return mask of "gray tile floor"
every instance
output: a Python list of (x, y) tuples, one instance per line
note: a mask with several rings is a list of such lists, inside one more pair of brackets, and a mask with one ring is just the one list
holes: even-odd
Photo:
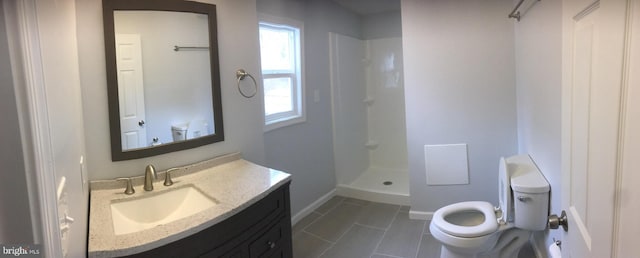
[[(293, 252), (295, 258), (325, 257), (336, 258), (342, 257), (349, 258), (363, 257), (368, 258), (439, 258), (441, 245), (430, 234), (428, 227), (429, 221), (409, 219), (409, 207), (396, 205), (371, 202), (355, 199), (336, 196), (297, 223), (293, 228)], [(526, 250), (524, 256), (522, 251), (518, 258), (534, 257), (531, 251)]]

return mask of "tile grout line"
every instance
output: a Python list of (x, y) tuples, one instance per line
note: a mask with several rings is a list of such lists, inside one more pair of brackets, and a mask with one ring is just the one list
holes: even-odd
[(318, 217), (309, 223), (301, 229), (301, 232), (305, 232), (310, 233), (306, 231), (307, 228), (316, 222), (321, 218), (325, 216), (321, 214)]
[(372, 226), (363, 224), (356, 222), (354, 222), (354, 224), (360, 226), (365, 227), (371, 229), (378, 230), (386, 232), (387, 230), (388, 229)]
[(301, 231), (328, 243), (329, 243), (328, 247), (321, 253), (317, 257), (321, 257), (325, 252), (333, 247), (337, 241), (335, 242), (324, 238), (308, 231), (307, 230), (308, 227), (315, 223), (335, 209), (341, 204), (343, 203), (344, 199), (345, 198), (343, 198), (330, 208), (324, 213), (318, 212), (317, 209), (312, 212), (318, 214), (319, 216), (311, 222), (301, 229)]
[(303, 231), (301, 231), (315, 237), (323, 241), (327, 242), (331, 244), (334, 244), (338, 242), (336, 240), (335, 242), (324, 238), (313, 233), (309, 232), (305, 230)]
[(402, 206), (399, 206), (395, 213), (394, 217), (391, 221), (387, 227), (387, 229), (385, 229), (383, 234), (381, 238), (373, 251), (373, 253), (376, 253), (378, 250), (380, 245), (384, 239), (388, 231), (396, 220), (400, 212), (400, 210)]
[(420, 254), (420, 249), (422, 245), (423, 240), (425, 235), (425, 231), (427, 227), (426, 220), (425, 223), (423, 226), (422, 232), (420, 236), (420, 241), (418, 242), (418, 246), (414, 257), (417, 258), (418, 258), (419, 252)]
[(317, 212), (317, 209), (316, 209), (312, 212), (316, 212), (320, 214), (323, 216), (329, 213), (335, 209), (341, 204), (344, 202), (345, 198), (345, 197), (340, 196), (342, 199), (339, 201), (334, 205), (330, 208), (323, 214), (319, 212)]
[(340, 235), (337, 239), (334, 244), (333, 244), (322, 253), (321, 253), (319, 257), (321, 257), (329, 250), (333, 247), (335, 247), (344, 236), (345, 235), (352, 229), (355, 224), (356, 223), (352, 223), (347, 230)]
[(387, 254), (374, 252), (370, 257), (370, 258), (374, 255), (380, 255), (396, 258), (406, 258), (404, 257), (391, 255)]

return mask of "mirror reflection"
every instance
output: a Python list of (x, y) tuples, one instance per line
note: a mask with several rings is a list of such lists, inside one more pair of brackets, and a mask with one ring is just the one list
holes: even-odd
[(215, 130), (212, 95), (211, 63), (210, 65), (208, 16), (204, 14), (181, 12), (134, 10), (118, 10), (114, 13), (114, 26), (116, 53), (116, 63), (119, 100), (120, 126), (122, 150), (125, 151), (194, 139), (213, 134)]

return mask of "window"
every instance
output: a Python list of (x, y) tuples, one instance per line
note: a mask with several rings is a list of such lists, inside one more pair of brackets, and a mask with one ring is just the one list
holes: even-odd
[(262, 20), (259, 24), (260, 47), (264, 97), (265, 131), (305, 121), (304, 108), (303, 91), (302, 58), (301, 43), (302, 27), (300, 23), (289, 21), (285, 23), (281, 22), (271, 22), (269, 18), (269, 21)]

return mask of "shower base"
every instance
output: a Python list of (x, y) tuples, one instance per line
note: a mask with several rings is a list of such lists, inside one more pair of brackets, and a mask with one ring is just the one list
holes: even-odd
[(390, 169), (370, 168), (354, 181), (350, 184), (339, 184), (336, 188), (336, 194), (342, 196), (377, 202), (401, 205), (409, 205), (409, 177), (407, 169)]

